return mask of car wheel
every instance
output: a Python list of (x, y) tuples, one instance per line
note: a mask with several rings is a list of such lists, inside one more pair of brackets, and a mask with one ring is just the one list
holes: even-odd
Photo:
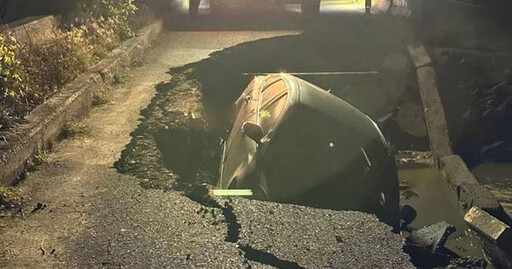
[(305, 16), (310, 17), (314, 17), (320, 14), (320, 0), (304, 0), (301, 4), (302, 14)]
[[(378, 197), (378, 205), (380, 209), (378, 210), (378, 214), (382, 221), (396, 228), (398, 224), (399, 216), (399, 195), (398, 182), (394, 183), (395, 182), (382, 182), (384, 183), (380, 190)], [(395, 178), (394, 176), (390, 178)]]
[(199, 15), (199, 8), (201, 0), (189, 0), (189, 16), (192, 17), (198, 17)]

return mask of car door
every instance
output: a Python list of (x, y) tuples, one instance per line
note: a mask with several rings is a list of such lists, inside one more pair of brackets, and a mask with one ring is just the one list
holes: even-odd
[(255, 77), (234, 104), (232, 122), (231, 120), (232, 128), (229, 137), (224, 143), (223, 156), (220, 169), (220, 179), (219, 188), (227, 188), (230, 186), (232, 179), (242, 172), (244, 164), (247, 164), (247, 154), (255, 150), (254, 141), (243, 134), (241, 128), (244, 122), (249, 120), (256, 121), (258, 98), (260, 92), (260, 88), (263, 81), (262, 77)]
[[(272, 77), (272, 80), (267, 81), (266, 86), (262, 88), (260, 95), (258, 109), (258, 122), (262, 128), (264, 133), (264, 137), (262, 140), (263, 144), (271, 143), (271, 140), (274, 132), (278, 127), (280, 120), (284, 113), (289, 102), (289, 87), (285, 80), (280, 76)], [(257, 168), (258, 175), (257, 177), (259, 181), (258, 184), (265, 197), (269, 198), (269, 186), (267, 180), (267, 176), (262, 166)], [(259, 158), (264, 162), (268, 161), (265, 152), (259, 152)]]

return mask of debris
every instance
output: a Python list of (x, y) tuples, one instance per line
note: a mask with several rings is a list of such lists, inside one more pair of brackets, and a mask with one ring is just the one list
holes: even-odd
[(404, 205), (401, 209), (400, 211), (399, 226), (402, 230), (403, 229), (408, 225), (413, 222), (417, 215), (417, 211), (412, 207), (408, 205)]
[(490, 240), (499, 247), (511, 253), (512, 253), (512, 245), (509, 243), (512, 242), (512, 231), (511, 227), (479, 208), (477, 207), (472, 207), (466, 214), (464, 217), (465, 222), (474, 230), (480, 235), (485, 237)]
[(436, 161), (433, 157), (431, 152), (415, 151), (406, 150), (404, 151), (400, 151), (396, 153), (395, 160), (397, 166), (402, 167), (408, 167), (413, 168), (418, 167), (432, 167), (436, 166)]
[(487, 263), (484, 259), (480, 258), (472, 257), (459, 257), (461, 258), (452, 259), (449, 264), (446, 268), (448, 269), (463, 268), (471, 268), (475, 269), (479, 268), (483, 269), (487, 267)]
[(430, 225), (415, 231), (407, 238), (406, 242), (411, 245), (419, 246), (432, 253), (436, 253), (440, 251), (444, 246), (450, 234), (452, 234), (455, 230), (455, 226), (447, 223), (447, 222), (442, 221), (432, 225)]
[(415, 192), (410, 190), (405, 190), (401, 193), (400, 197), (405, 200), (408, 200), (414, 197), (417, 198), (420, 196)]
[(41, 242), (40, 245), (40, 249), (42, 253), (43, 257), (46, 253), (46, 251), (44, 247), (44, 243), (47, 237), (44, 237)]
[(40, 211), (46, 208), (47, 205), (46, 204), (38, 203), (37, 204), (31, 212), (32, 213), (36, 213), (34, 212)]

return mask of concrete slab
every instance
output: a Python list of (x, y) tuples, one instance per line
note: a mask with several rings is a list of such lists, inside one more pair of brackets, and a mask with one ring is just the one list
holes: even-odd
[(430, 139), (432, 152), (437, 156), (441, 157), (453, 154), (450, 143), (447, 126), (445, 118), (444, 109), (438, 92), (435, 69), (430, 66), (425, 66), (417, 69), (417, 75), (418, 83), (425, 113), (425, 118)]
[(465, 214), (464, 220), (474, 229), (479, 232), (480, 235), (483, 235), (501, 247), (512, 251), (512, 245), (509, 243), (512, 242), (512, 228), (489, 214), (483, 210), (477, 207), (473, 207)]
[(425, 47), (422, 43), (415, 43), (407, 45), (407, 48), (411, 57), (411, 59), (416, 69), (417, 68), (418, 68), (429, 65), (432, 63), (431, 59)]

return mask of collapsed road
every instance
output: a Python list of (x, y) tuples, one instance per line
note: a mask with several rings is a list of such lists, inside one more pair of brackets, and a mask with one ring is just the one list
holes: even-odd
[[(182, 76), (166, 74), (170, 67), (175, 67), (205, 58), (213, 51), (245, 41), (298, 33), (290, 32), (245, 32), (207, 33), (166, 33), (149, 53), (146, 64), (133, 72), (126, 83), (117, 87), (112, 103), (94, 109), (82, 123), (89, 131), (85, 135), (61, 142), (48, 157), (47, 161), (16, 188), (24, 198), (28, 211), (39, 202), (46, 205), (23, 218), (2, 217), (1, 221), (0, 264), (2, 268), (32, 267), (57, 268), (83, 267), (128, 268), (164, 267), (171, 268), (297, 268), (324, 268), (331, 264), (336, 268), (340, 262), (362, 267), (373, 267), (384, 264), (394, 268), (409, 268), (413, 267), (403, 249), (404, 239), (390, 231), (390, 227), (379, 222), (375, 216), (354, 212), (340, 212), (259, 202), (235, 201), (228, 207), (232, 210), (203, 205), (201, 199), (191, 199), (172, 188), (147, 189), (154, 184), (143, 184), (153, 178), (164, 178), (176, 173), (158, 165), (166, 162), (160, 158), (160, 151), (140, 153), (149, 158), (155, 158), (151, 165), (144, 168), (147, 173), (136, 178), (116, 172), (111, 167), (130, 138), (129, 133), (136, 126), (140, 111), (153, 97), (153, 103), (166, 101), (160, 97), (162, 89)], [(173, 115), (171, 123), (189, 119), (183, 112), (192, 110), (200, 97), (199, 88), (187, 87), (192, 95), (179, 105), (162, 111), (162, 115)], [(275, 232), (271, 237), (261, 237), (262, 227)], [(309, 235), (306, 241), (299, 233), (289, 233), (300, 230)], [(142, 135), (135, 131), (132, 145)], [(176, 92), (168, 98), (178, 98), (181, 92)], [(143, 160), (126, 161), (131, 164), (139, 164)], [(260, 211), (255, 219), (250, 216)]]
[[(360, 212), (338, 211), (236, 198), (224, 200), (209, 196), (209, 188), (216, 183), (219, 160), (219, 138), (224, 135), (225, 121), (230, 106), (250, 79), (243, 73), (290, 72), (310, 72), (374, 70), (379, 72), (360, 76), (320, 76), (307, 79), (352, 103), (376, 120), (396, 150), (429, 150), (428, 138), (413, 69), (407, 55), (406, 45), (412, 38), (407, 25), (401, 21), (373, 19), (362, 21), (349, 17), (338, 32), (342, 39), (321, 28), (311, 32), (166, 32), (149, 53), (145, 65), (132, 71), (128, 83), (117, 86), (112, 103), (94, 109), (82, 123), (88, 129), (87, 133), (59, 144), (42, 165), (16, 188), (27, 199), (24, 204), (35, 209), (24, 218), (1, 218), (0, 267), (13, 267), (190, 268), (414, 268), (430, 258), (432, 266), (485, 268), (487, 263), (477, 239), (470, 235), (458, 212), (459, 208), (439, 170), (433, 165), (417, 170), (408, 168), (401, 170), (402, 201), (416, 207), (418, 216), (410, 227), (416, 229), (443, 221), (440, 236), (433, 250), (442, 249), (445, 242), (447, 251), (439, 256), (409, 251), (404, 238), (372, 215)], [(447, 210), (432, 210), (448, 204)], [(142, 109), (142, 119), (139, 124), (139, 113)], [(439, 187), (440, 192), (428, 192)]]

